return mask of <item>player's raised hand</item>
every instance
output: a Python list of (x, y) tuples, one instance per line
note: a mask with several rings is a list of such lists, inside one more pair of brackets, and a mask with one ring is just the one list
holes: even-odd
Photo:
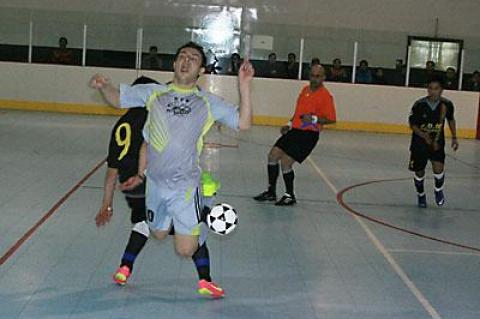
[(110, 80), (105, 76), (101, 74), (95, 74), (91, 79), (89, 85), (92, 88), (97, 89), (101, 89), (105, 87), (106, 85), (110, 83)]
[(97, 227), (103, 226), (110, 222), (111, 218), (113, 214), (113, 210), (112, 210), (111, 206), (107, 205), (107, 206), (104, 205), (99, 211), (96, 216), (95, 219), (95, 220)]
[(254, 76), (255, 72), (255, 70), (253, 66), (249, 60), (245, 59), (243, 63), (241, 65), (239, 71), (239, 80), (241, 84), (246, 83), (252, 80)]
[(452, 149), (456, 152), (458, 149), (459, 148), (459, 144), (457, 138), (452, 138), (451, 145)]

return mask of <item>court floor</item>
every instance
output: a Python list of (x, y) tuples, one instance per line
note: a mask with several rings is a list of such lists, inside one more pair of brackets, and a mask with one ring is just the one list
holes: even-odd
[[(439, 209), (432, 204), (433, 180), (426, 181), (430, 204), (427, 210), (417, 210), (411, 175), (406, 169), (408, 158), (408, 136), (325, 131), (311, 157), (302, 165), (295, 168), (298, 206), (285, 208), (255, 203), (251, 198), (266, 187), (266, 153), (278, 134), (276, 128), (254, 127), (251, 131), (239, 134), (213, 130), (204, 160), (223, 184), (217, 201), (231, 203), (239, 213), (239, 227), (231, 236), (223, 238), (213, 235), (209, 238), (213, 277), (227, 292), (224, 300), (206, 300), (195, 295), (196, 275), (192, 261), (179, 259), (173, 252), (171, 239), (163, 243), (151, 240), (137, 260), (136, 267), (127, 287), (118, 287), (111, 283), (111, 274), (117, 267), (130, 231), (129, 213), (121, 194), (116, 194), (113, 220), (108, 226), (97, 230), (93, 219), (101, 204), (104, 164), (95, 170), (105, 157), (110, 129), (116, 119), (112, 117), (0, 111), (0, 311), (0, 318), (229, 318), (273, 319), (290, 318), (358, 318), (459, 319), (480, 317), (480, 186), (480, 143), (463, 139), (457, 155), (448, 150), (446, 178), (446, 206)], [(279, 180), (279, 194), (283, 188), (283, 181)]]

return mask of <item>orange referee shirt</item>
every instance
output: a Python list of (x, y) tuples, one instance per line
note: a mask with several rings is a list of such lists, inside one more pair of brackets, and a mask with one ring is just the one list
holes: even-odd
[(303, 88), (297, 100), (296, 110), (292, 119), (292, 128), (301, 130), (316, 131), (321, 131), (322, 125), (318, 123), (303, 123), (300, 116), (310, 114), (316, 116), (319, 118), (326, 118), (333, 121), (336, 121), (336, 112), (333, 98), (327, 88), (322, 87), (313, 92), (311, 90), (309, 84)]

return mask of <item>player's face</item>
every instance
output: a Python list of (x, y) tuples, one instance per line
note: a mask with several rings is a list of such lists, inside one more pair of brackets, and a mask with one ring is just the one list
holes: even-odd
[(183, 48), (180, 52), (177, 58), (174, 62), (174, 75), (176, 80), (179, 84), (188, 85), (192, 84), (196, 82), (200, 74), (204, 72), (204, 68), (202, 66), (202, 57), (199, 51), (193, 48)]
[(315, 88), (320, 87), (323, 83), (325, 79), (325, 73), (324, 68), (320, 65), (316, 65), (312, 67), (312, 68), (310, 76), (310, 86)]
[(428, 85), (428, 93), (429, 97), (431, 97), (437, 99), (440, 97), (443, 91), (443, 90), (440, 84), (435, 82), (433, 82)]

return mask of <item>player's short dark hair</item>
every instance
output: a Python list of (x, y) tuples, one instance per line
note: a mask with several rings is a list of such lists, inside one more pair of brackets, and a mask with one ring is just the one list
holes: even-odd
[(444, 81), (442, 77), (438, 76), (433, 76), (428, 79), (426, 85), (427, 83), (427, 87), (428, 86), (433, 83), (437, 83), (442, 88), (444, 88)]
[(311, 62), (311, 66), (318, 65), (322, 64), (320, 63), (320, 59), (317, 57), (313, 58), (312, 58)]
[(142, 76), (138, 78), (132, 83), (132, 86), (142, 84), (148, 84), (153, 83), (158, 84), (160, 83), (155, 80), (145, 76)]
[(174, 57), (174, 61), (176, 61), (181, 51), (186, 48), (191, 48), (196, 50), (200, 53), (201, 57), (201, 63), (202, 61), (201, 67), (205, 67), (207, 62), (206, 53), (205, 55), (204, 49), (202, 46), (192, 41), (189, 42), (183, 45), (179, 48), (177, 50)]
[(292, 52), (290, 52), (289, 54), (288, 52), (288, 57), (292, 57), (296, 58), (296, 54)]

